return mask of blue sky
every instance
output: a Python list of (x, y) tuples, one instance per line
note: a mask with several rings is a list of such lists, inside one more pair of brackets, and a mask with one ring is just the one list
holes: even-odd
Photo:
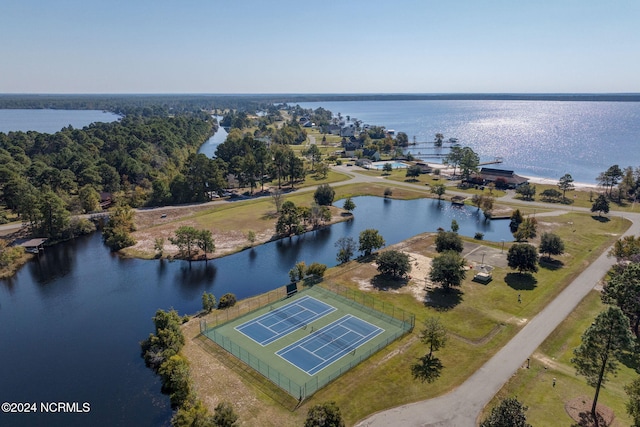
[(1, 0), (0, 15), (0, 93), (575, 93), (627, 93), (640, 91), (640, 0), (420, 0), (354, 1), (152, 0)]

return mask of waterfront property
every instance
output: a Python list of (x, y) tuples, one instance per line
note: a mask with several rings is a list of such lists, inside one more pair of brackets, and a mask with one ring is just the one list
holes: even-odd
[(302, 400), (310, 396), (318, 390), (350, 369), (413, 329), (415, 322), (414, 316), (364, 294), (361, 295), (342, 287), (326, 284), (315, 286), (288, 298), (272, 299), (269, 295), (262, 300), (264, 305), (238, 317), (212, 327), (203, 320), (201, 324), (201, 332), (232, 355), (248, 365), (295, 398)]
[(527, 178), (518, 175), (512, 170), (506, 170), (490, 168), (481, 168), (479, 173), (475, 174), (472, 180), (485, 185), (489, 183), (494, 183), (498, 187), (515, 188), (528, 182)]

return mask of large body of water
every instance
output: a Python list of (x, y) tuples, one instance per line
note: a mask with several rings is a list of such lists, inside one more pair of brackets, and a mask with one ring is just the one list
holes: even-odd
[(469, 146), (480, 155), (482, 161), (490, 161), (502, 156), (504, 163), (493, 167), (513, 170), (522, 175), (557, 179), (569, 172), (577, 182), (595, 183), (597, 175), (612, 165), (640, 167), (640, 102), (593, 102), (571, 101), (430, 100), (412, 101), (355, 101), (300, 103), (301, 107), (314, 109), (320, 106), (344, 117), (357, 118), (368, 124), (381, 126), (408, 134), (409, 141), (425, 142), (407, 149), (415, 156), (434, 163), (442, 161), (432, 155), (447, 152), (446, 148), (435, 150), (432, 142), (436, 133), (444, 133), (445, 139), (457, 137), (461, 146)]
[(109, 112), (97, 110), (64, 110), (42, 109), (0, 109), (0, 132), (7, 133), (11, 131), (35, 131), (43, 133), (54, 133), (70, 125), (75, 128), (81, 128), (95, 122), (110, 122), (120, 119), (119, 115)]

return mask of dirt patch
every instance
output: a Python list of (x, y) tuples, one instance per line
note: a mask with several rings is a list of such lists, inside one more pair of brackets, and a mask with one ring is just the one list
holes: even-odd
[[(579, 396), (565, 403), (565, 410), (570, 417), (581, 427), (590, 427), (595, 425), (591, 416), (592, 399), (585, 396)], [(596, 409), (599, 420), (599, 426), (602, 427), (611, 426), (615, 418), (614, 411), (604, 405), (598, 404)]]
[[(425, 301), (427, 290), (433, 287), (432, 283), (427, 278), (431, 268), (431, 258), (425, 256), (414, 252), (405, 252), (409, 257), (412, 269), (410, 273), (407, 285), (399, 288), (389, 289), (384, 289), (389, 292), (402, 293), (409, 293), (413, 295), (415, 299), (421, 302)], [(358, 284), (358, 289), (365, 291), (373, 291), (375, 288), (372, 283), (372, 278), (355, 277), (351, 280)], [(377, 270), (377, 264), (373, 263), (369, 265)]]

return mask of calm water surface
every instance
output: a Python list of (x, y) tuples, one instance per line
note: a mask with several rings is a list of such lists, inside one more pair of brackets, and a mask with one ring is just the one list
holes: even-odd
[(97, 426), (129, 425), (144, 426), (168, 425), (171, 415), (169, 399), (161, 394), (158, 380), (142, 361), (138, 343), (153, 331), (152, 317), (157, 309), (176, 308), (181, 314), (197, 312), (201, 307), (202, 291), (212, 292), (218, 297), (229, 291), (241, 299), (282, 286), (288, 281), (288, 271), (299, 261), (335, 264), (335, 240), (344, 236), (356, 237), (365, 228), (377, 228), (389, 245), (425, 231), (435, 231), (438, 227), (449, 228), (453, 218), (460, 223), (460, 234), (473, 235), (477, 231), (485, 232), (485, 238), (497, 241), (511, 239), (507, 221), (484, 221), (474, 208), (460, 208), (433, 200), (398, 201), (372, 197), (356, 197), (355, 219), (325, 229), (260, 246), (253, 249), (205, 263), (194, 263), (122, 259), (114, 255), (103, 245), (99, 233), (48, 249), (37, 259), (23, 267), (14, 278), (0, 282), (0, 382), (0, 401), (44, 402), (53, 401), (89, 402), (92, 410), (87, 414), (0, 414), (0, 425)]
[(0, 109), (0, 132), (7, 133), (11, 131), (35, 131), (43, 133), (54, 133), (70, 125), (76, 128), (81, 128), (95, 122), (112, 122), (117, 120), (121, 117), (116, 114), (109, 112), (97, 110), (62, 110), (40, 109)]
[(442, 158), (435, 155), (446, 153), (447, 149), (434, 150), (432, 142), (436, 133), (444, 133), (445, 139), (456, 137), (461, 145), (472, 147), (480, 156), (482, 161), (490, 161), (502, 156), (504, 162), (496, 167), (513, 170), (523, 175), (556, 179), (569, 172), (577, 182), (595, 183), (597, 175), (612, 165), (640, 167), (640, 102), (519, 101), (479, 100), (467, 101), (359, 101), (300, 103), (301, 107), (314, 109), (320, 106), (345, 117), (357, 118), (370, 125), (381, 125), (407, 134), (411, 143), (415, 139), (420, 144), (407, 148), (412, 154), (427, 161), (439, 163)]

